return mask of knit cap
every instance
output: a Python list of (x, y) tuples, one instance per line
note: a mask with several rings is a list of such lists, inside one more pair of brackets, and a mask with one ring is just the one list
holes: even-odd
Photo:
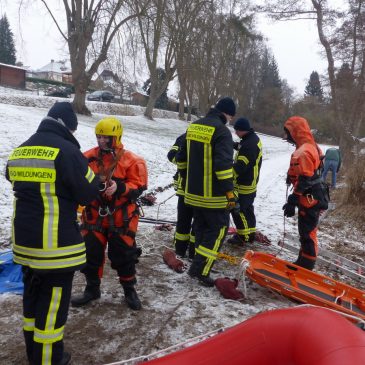
[(66, 127), (71, 131), (75, 131), (77, 128), (78, 124), (77, 117), (70, 102), (56, 102), (51, 108), (48, 113), (48, 116), (52, 118), (57, 120), (61, 119), (61, 120)]
[(221, 99), (216, 103), (215, 108), (221, 112), (231, 116), (234, 116), (236, 112), (236, 107), (234, 102), (232, 98), (228, 97), (225, 97)]
[(234, 129), (240, 131), (250, 131), (251, 129), (250, 123), (249, 120), (243, 117), (241, 117), (237, 119), (234, 125)]

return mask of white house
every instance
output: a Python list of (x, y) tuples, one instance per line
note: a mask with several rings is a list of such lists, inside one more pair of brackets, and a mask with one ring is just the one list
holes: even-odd
[(66, 60), (54, 61), (52, 58), (51, 62), (39, 69), (33, 72), (34, 77), (51, 80), (69, 83), (72, 83), (72, 72), (70, 68), (66, 64)]

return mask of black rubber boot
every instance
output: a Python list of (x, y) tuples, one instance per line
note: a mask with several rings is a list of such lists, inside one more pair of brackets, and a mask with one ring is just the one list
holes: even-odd
[(188, 275), (193, 278), (196, 278), (201, 285), (208, 287), (213, 287), (215, 282), (215, 280), (213, 279), (208, 275), (205, 276), (200, 273), (200, 271), (194, 263), (193, 261), (193, 263), (188, 271)]
[(67, 365), (71, 364), (71, 354), (67, 352), (63, 352), (63, 356), (61, 360), (59, 362), (58, 361), (56, 365)]
[(121, 283), (124, 290), (125, 300), (129, 308), (133, 310), (140, 310), (142, 307), (140, 299), (139, 299), (133, 284), (129, 283)]
[(299, 256), (298, 258), (293, 264), (300, 266), (308, 270), (313, 270), (315, 265), (315, 260), (312, 260), (302, 256)]
[(235, 245), (241, 245), (241, 246), (245, 244), (246, 242), (243, 236), (238, 236), (240, 235), (236, 234), (231, 237), (232, 238), (227, 239), (227, 243), (229, 243)]
[(71, 298), (71, 305), (74, 307), (80, 307), (85, 305), (92, 301), (100, 298), (101, 297), (100, 286), (100, 280), (99, 278), (95, 278), (93, 279), (87, 278), (87, 284), (86, 286), (83, 294), (75, 296)]
[(194, 242), (190, 242), (189, 244), (188, 251), (188, 256), (189, 260), (193, 261), (195, 254), (195, 244)]
[[(67, 352), (63, 352), (63, 355), (61, 360), (54, 365), (67, 365), (71, 364), (71, 354)], [(33, 365), (34, 363), (31, 361), (29, 361), (29, 365)]]

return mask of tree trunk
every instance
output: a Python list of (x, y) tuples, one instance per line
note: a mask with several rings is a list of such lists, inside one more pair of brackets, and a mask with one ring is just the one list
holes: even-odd
[(180, 84), (179, 99), (179, 111), (178, 116), (180, 120), (185, 120), (185, 107), (184, 103), (185, 97), (185, 85)]
[(187, 112), (188, 110), (187, 117), (187, 121), (191, 122), (190, 121), (192, 120), (191, 115), (192, 107), (190, 104), (187, 109), (188, 109)]
[(73, 101), (73, 105), (75, 112), (81, 114), (90, 116), (91, 114), (85, 103), (86, 94), (86, 90), (83, 89), (85, 88), (80, 88), (79, 86), (75, 85), (75, 96)]
[(178, 116), (180, 120), (185, 120), (185, 105), (184, 105), (186, 93), (186, 80), (185, 76), (181, 75), (178, 74), (179, 82), (180, 86), (179, 95), (179, 111)]
[(158, 97), (154, 96), (153, 97), (152, 94), (149, 97), (148, 101), (144, 114), (144, 116), (152, 120), (153, 120), (153, 112), (156, 101)]

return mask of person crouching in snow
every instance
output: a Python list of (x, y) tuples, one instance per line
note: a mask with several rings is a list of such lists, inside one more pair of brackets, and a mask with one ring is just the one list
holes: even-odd
[(88, 159), (90, 168), (100, 177), (102, 182), (98, 198), (84, 208), (82, 215), (82, 222), (81, 226), (86, 245), (87, 266), (80, 271), (86, 276), (86, 287), (83, 294), (72, 298), (70, 303), (76, 307), (84, 306), (91, 301), (101, 297), (100, 286), (105, 258), (105, 251), (108, 243), (108, 256), (111, 262), (111, 267), (117, 271), (120, 283), (123, 288), (127, 305), (134, 310), (141, 310), (141, 303), (134, 287), (136, 283), (136, 271), (135, 266), (142, 251), (137, 247), (135, 238), (139, 219), (139, 211), (136, 201), (142, 192), (147, 189), (147, 170), (145, 160), (131, 152), (124, 149), (121, 140), (123, 129), (121, 122), (113, 117), (107, 117), (96, 123), (95, 132), (98, 146), (84, 153)]
[(286, 204), (283, 207), (285, 217), (291, 217), (295, 215), (295, 208), (298, 207), (298, 227), (301, 246), (298, 257), (294, 264), (305, 268), (309, 270), (313, 270), (318, 252), (317, 235), (317, 229), (320, 212), (328, 208), (328, 202), (329, 198), (327, 192), (321, 179), (320, 172), (322, 152), (316, 143), (309, 127), (307, 120), (298, 116), (292, 116), (284, 123), (284, 130), (286, 134), (285, 139), (297, 147), (291, 157), (290, 164), (287, 176), (287, 184), (293, 186), (293, 193), (288, 196)]

